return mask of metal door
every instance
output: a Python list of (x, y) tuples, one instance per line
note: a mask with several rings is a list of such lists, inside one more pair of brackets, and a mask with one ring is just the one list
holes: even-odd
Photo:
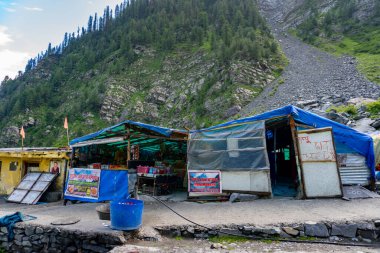
[(297, 141), (299, 153), (299, 160), (301, 167), (301, 173), (304, 195), (306, 198), (327, 197), (338, 197), (342, 196), (342, 188), (340, 176), (337, 163), (336, 154), (332, 130), (331, 128), (323, 128), (319, 129), (297, 131)]

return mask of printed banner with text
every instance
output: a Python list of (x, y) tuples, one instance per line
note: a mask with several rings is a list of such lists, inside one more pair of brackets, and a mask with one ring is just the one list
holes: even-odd
[(99, 199), (99, 190), (101, 169), (83, 169), (75, 168), (69, 170), (67, 188), (66, 186), (65, 196), (80, 197), (90, 199)]
[(188, 190), (190, 194), (195, 193), (205, 195), (211, 195), (218, 194), (222, 193), (221, 178), (221, 172), (219, 171), (195, 171), (189, 170), (188, 173)]

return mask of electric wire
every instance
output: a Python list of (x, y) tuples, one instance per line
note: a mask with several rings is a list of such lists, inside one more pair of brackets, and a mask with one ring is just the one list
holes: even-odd
[(269, 240), (284, 242), (300, 243), (309, 244), (325, 244), (343, 246), (367, 247), (380, 248), (380, 244), (375, 244), (355, 243), (339, 242), (323, 241), (317, 240), (307, 241), (291, 239), (271, 237), (262, 238), (258, 237), (240, 234), (236, 234), (225, 231), (220, 230), (216, 230), (198, 223), (191, 220), (179, 213), (165, 203), (165, 202), (158, 198), (152, 195), (146, 194), (138, 194), (141, 195), (147, 196), (152, 198), (158, 202), (183, 219), (197, 226), (213, 231), (217, 231), (218, 233), (233, 236), (246, 238), (252, 240), (259, 241), (264, 239)]

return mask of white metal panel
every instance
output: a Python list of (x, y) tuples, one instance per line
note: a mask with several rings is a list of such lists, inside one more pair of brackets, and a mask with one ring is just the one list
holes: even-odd
[(297, 139), (302, 170), (302, 174), (304, 194), (306, 198), (323, 197), (329, 197), (342, 196), (341, 180), (337, 164), (335, 147), (333, 141), (332, 128), (324, 128), (322, 129), (316, 129), (300, 131), (298, 133)]
[(331, 197), (341, 195), (341, 190), (339, 182), (339, 176), (337, 172), (336, 163), (334, 162), (323, 162), (319, 163), (316, 162), (312, 163), (303, 163), (303, 172), (305, 188), (305, 192), (307, 197)]
[(270, 175), (270, 170), (261, 170), (259, 171), (222, 171), (222, 180), (223, 190), (230, 191), (250, 192), (255, 193), (266, 193), (271, 194)]

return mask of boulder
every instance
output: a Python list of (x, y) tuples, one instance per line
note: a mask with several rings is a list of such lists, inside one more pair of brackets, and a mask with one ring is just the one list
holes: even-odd
[(247, 235), (251, 235), (253, 230), (256, 229), (252, 226), (244, 226), (241, 231), (243, 233), (241, 234)]
[(327, 118), (331, 119), (332, 120), (342, 124), (345, 124), (350, 120), (345, 117), (337, 113), (333, 112), (330, 112), (326, 114)]
[(336, 224), (332, 225), (331, 234), (333, 236), (341, 236), (349, 238), (352, 238), (356, 236), (356, 234), (358, 226), (355, 224), (345, 224), (335, 225)]
[(299, 231), (298, 230), (291, 227), (282, 227), (282, 230), (286, 233), (292, 236), (297, 236), (299, 235)]
[(380, 119), (377, 119), (372, 123), (369, 125), (375, 128), (375, 129), (379, 129), (380, 127)]
[(264, 234), (273, 236), (274, 235), (280, 235), (281, 233), (281, 229), (277, 227), (267, 227), (263, 228), (259, 227), (255, 227), (252, 232), (253, 234), (258, 235), (262, 235)]
[(371, 230), (363, 230), (359, 229), (357, 232), (358, 236), (363, 237), (361, 238), (372, 239), (370, 240), (374, 239), (378, 239), (377, 238), (379, 234), (379, 231)]
[(305, 235), (308, 236), (316, 237), (320, 237), (324, 238), (329, 237), (329, 233), (327, 228), (325, 224), (321, 223), (316, 223), (314, 224), (310, 223), (304, 225), (305, 231)]
[(31, 242), (27, 241), (23, 241), (22, 244), (23, 247), (32, 247), (32, 246)]
[(230, 108), (225, 112), (224, 117), (224, 118), (228, 118), (233, 116), (240, 112), (242, 108), (240, 108), (242, 107), (238, 105), (234, 105), (234, 106)]
[(319, 104), (318, 100), (307, 100), (303, 101), (298, 101), (296, 104), (297, 107), (304, 108), (304, 107), (313, 105), (314, 108), (315, 105), (319, 105)]
[(25, 235), (28, 236), (33, 235), (35, 232), (35, 227), (29, 226), (28, 225), (25, 229)]

